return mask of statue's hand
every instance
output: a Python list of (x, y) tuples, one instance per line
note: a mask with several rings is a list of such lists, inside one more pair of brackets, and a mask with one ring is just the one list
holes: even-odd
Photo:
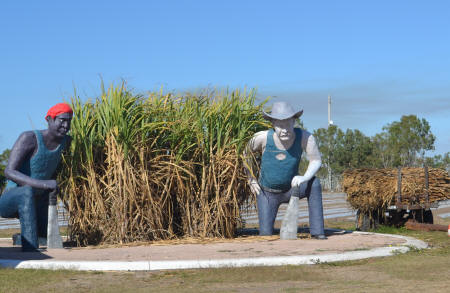
[(299, 187), (302, 183), (307, 181), (305, 177), (304, 176), (300, 176), (298, 175), (294, 177), (291, 182), (291, 186), (294, 187)]
[(49, 193), (49, 205), (56, 205), (57, 203), (57, 196), (59, 192), (58, 188), (57, 188), (53, 190)]
[(50, 190), (54, 190), (58, 189), (58, 184), (56, 180), (43, 180), (43, 189)]
[(261, 192), (261, 188), (259, 184), (256, 179), (250, 179), (249, 182), (250, 189), (253, 194), (256, 195), (260, 193)]

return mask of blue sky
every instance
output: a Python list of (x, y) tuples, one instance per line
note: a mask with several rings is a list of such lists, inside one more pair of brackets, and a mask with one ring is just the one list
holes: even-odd
[(106, 83), (117, 82), (124, 78), (136, 92), (164, 89), (178, 92), (207, 87), (256, 87), (261, 98), (269, 96), (289, 101), (304, 110), (303, 121), (309, 130), (327, 126), (327, 95), (333, 95), (333, 109), (332, 118), (341, 129), (358, 129), (370, 136), (380, 132), (385, 124), (400, 120), (401, 115), (414, 114), (430, 122), (432, 131), (437, 137), (435, 154), (450, 152), (450, 1), (345, 1), (168, 1), (83, 1), (16, 1), (0, 2), (0, 96), (2, 103), (0, 115), (0, 151), (11, 147), (20, 132), (34, 128), (46, 128), (44, 116), (50, 106), (72, 96), (74, 87), (82, 97), (93, 97), (99, 93), (100, 75)]

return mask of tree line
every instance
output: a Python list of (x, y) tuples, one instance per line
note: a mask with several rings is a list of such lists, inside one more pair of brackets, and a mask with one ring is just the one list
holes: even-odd
[(6, 178), (4, 175), (4, 171), (6, 167), (8, 160), (10, 152), (10, 150), (9, 149), (5, 149), (0, 155), (0, 190), (1, 192), (6, 184)]

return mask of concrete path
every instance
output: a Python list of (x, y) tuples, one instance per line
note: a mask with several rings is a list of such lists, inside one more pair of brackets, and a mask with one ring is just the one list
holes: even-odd
[(0, 239), (0, 266), (14, 268), (69, 269), (78, 270), (125, 271), (209, 268), (259, 266), (270, 266), (312, 264), (386, 256), (408, 251), (412, 247), (419, 249), (423, 249), (427, 247), (426, 243), (409, 237), (394, 235), (326, 229), (328, 240), (318, 240), (309, 238), (306, 230), (300, 231), (298, 240), (280, 240), (278, 235), (262, 237), (249, 235), (230, 240), (220, 239), (169, 241), (162, 243), (137, 243), (121, 247), (111, 246), (56, 249), (43, 250), (39, 252), (21, 252), (19, 247), (13, 247), (11, 239)]

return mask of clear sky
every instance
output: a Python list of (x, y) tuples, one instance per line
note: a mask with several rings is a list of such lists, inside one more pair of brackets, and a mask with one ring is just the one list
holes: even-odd
[(125, 79), (136, 92), (151, 90), (183, 91), (206, 87), (256, 87), (261, 98), (268, 96), (289, 101), (304, 110), (303, 118), (305, 126), (310, 130), (327, 126), (327, 96), (332, 94), (333, 102), (332, 120), (342, 129), (358, 129), (370, 136), (381, 132), (383, 125), (399, 120), (402, 115), (414, 114), (430, 122), (432, 132), (437, 136), (436, 151), (428, 155), (440, 154), (450, 151), (450, 1), (377, 0), (369, 1), (301, 1), (248, 1), (244, 0), (210, 1), (145, 1), (123, 0), (31, 1), (0, 1), (0, 151), (11, 147), (20, 132), (34, 128), (47, 128), (43, 117), (50, 106), (72, 96), (74, 87), (82, 97), (92, 97), (99, 93), (100, 75), (107, 84)]

